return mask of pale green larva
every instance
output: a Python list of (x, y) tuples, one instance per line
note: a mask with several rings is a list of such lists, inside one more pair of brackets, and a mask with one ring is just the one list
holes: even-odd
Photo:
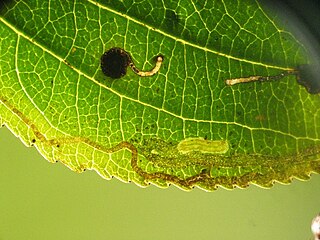
[(206, 140), (203, 138), (188, 138), (183, 140), (177, 145), (177, 147), (178, 151), (183, 154), (186, 154), (191, 152), (196, 151), (203, 153), (214, 154), (223, 154), (227, 152), (229, 148), (228, 142), (224, 140)]

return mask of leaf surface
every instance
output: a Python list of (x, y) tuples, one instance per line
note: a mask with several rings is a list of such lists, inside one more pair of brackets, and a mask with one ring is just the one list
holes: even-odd
[[(197, 3), (189, 0), (168, 3), (161, 1), (104, 1), (84, 0), (64, 1), (60, 0), (44, 1), (14, 1), (1, 10), (0, 25), (0, 123), (7, 126), (29, 146), (34, 145), (45, 158), (52, 162), (60, 161), (74, 171), (81, 172), (87, 169), (95, 170), (106, 179), (116, 177), (126, 182), (132, 181), (141, 186), (145, 186), (151, 183), (164, 187), (173, 184), (187, 190), (195, 186), (212, 191), (220, 185), (226, 188), (245, 187), (250, 183), (269, 188), (276, 181), (288, 184), (293, 178), (308, 179), (311, 172), (320, 172), (320, 95), (310, 95), (291, 75), (274, 82), (257, 82), (227, 86), (224, 80), (255, 75), (272, 76), (310, 62), (308, 54), (303, 45), (274, 18), (267, 14), (257, 2), (249, 0), (241, 2), (227, 1), (209, 1)], [(164, 61), (158, 73), (151, 77), (139, 77), (129, 69), (124, 77), (115, 80), (103, 75), (100, 66), (100, 56), (111, 47), (119, 47), (128, 52), (138, 69), (151, 69), (154, 64), (154, 57), (160, 54), (164, 56)]]

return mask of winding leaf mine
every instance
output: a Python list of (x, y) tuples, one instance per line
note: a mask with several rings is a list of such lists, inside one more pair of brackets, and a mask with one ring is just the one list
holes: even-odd
[[(320, 97), (315, 88), (310, 95), (306, 89), (309, 85), (300, 85), (292, 74), (282, 74), (310, 62), (306, 48), (289, 32), (254, 1), (249, 0), (236, 5), (234, 1), (208, 1), (202, 3), (186, 0), (171, 2), (154, 1), (152, 5), (148, 5), (148, 1), (137, 3), (133, 1), (103, 1), (83, 0), (65, 1), (60, 0), (32, 1), (16, 1), (0, 10), (0, 124), (6, 126), (28, 146), (34, 146), (50, 162), (60, 161), (74, 171), (82, 172), (86, 169), (94, 170), (107, 180), (115, 177), (125, 182), (134, 182), (140, 186), (154, 184), (162, 188), (172, 184), (186, 190), (196, 187), (210, 191), (220, 186), (229, 189), (247, 187), (250, 183), (269, 188), (276, 182), (290, 183), (294, 177), (306, 181), (312, 172), (320, 173)], [(124, 67), (134, 63), (134, 70), (115, 72), (115, 78), (108, 77), (101, 70), (101, 56), (109, 49), (116, 49), (130, 56), (130, 62), (125, 61)], [(225, 80), (242, 79), (249, 76), (258, 80), (243, 84), (227, 85)], [(269, 80), (281, 77), (281, 81), (262, 81), (257, 75)], [(138, 69), (154, 70), (144, 72)]]

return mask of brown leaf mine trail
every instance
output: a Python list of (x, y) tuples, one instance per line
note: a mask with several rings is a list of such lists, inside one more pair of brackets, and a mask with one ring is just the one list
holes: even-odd
[[(222, 141), (221, 143), (216, 141), (203, 144), (205, 140), (201, 139), (190, 139), (178, 144), (170, 150), (162, 145), (162, 149), (167, 149), (163, 157), (167, 157), (171, 150), (179, 149), (181, 156), (187, 164), (198, 166), (197, 171), (191, 176), (181, 177), (167, 171), (160, 172), (149, 172), (140, 166), (140, 157), (145, 157), (149, 163), (159, 165), (156, 156), (161, 153), (152, 154), (146, 149), (141, 148), (141, 150), (132, 143), (125, 141), (119, 143), (111, 147), (104, 146), (84, 137), (65, 137), (49, 139), (40, 131), (38, 127), (19, 110), (12, 105), (9, 101), (0, 96), (0, 100), (1, 104), (21, 120), (32, 132), (29, 137), (29, 145), (33, 145), (37, 146), (42, 144), (61, 154), (67, 154), (61, 149), (68, 149), (71, 145), (84, 144), (92, 148), (105, 154), (112, 154), (124, 150), (130, 151), (131, 157), (130, 164), (132, 169), (138, 176), (140, 184), (145, 185), (152, 183), (162, 186), (167, 186), (172, 184), (185, 190), (189, 190), (196, 186), (203, 189), (211, 191), (216, 189), (220, 186), (228, 189), (248, 187), (250, 182), (262, 187), (270, 188), (276, 182), (280, 182), (286, 184), (291, 182), (293, 177), (303, 180), (309, 179), (311, 172), (320, 172), (320, 150), (317, 148), (310, 149), (302, 155), (282, 157), (278, 159), (278, 163), (272, 163), (273, 167), (271, 167), (270, 156), (252, 155), (245, 156), (247, 166), (241, 166), (240, 162), (244, 159), (240, 156), (225, 156), (217, 154), (211, 154), (207, 144), (210, 144), (217, 148), (217, 144), (222, 146), (216, 151), (227, 151), (226, 146), (226, 142)], [(78, 164), (77, 168), (71, 169), (75, 171), (82, 172), (89, 167)], [(173, 161), (163, 168), (171, 169), (174, 165), (180, 165)], [(308, 156), (318, 160), (307, 162)], [(196, 147), (198, 151), (190, 151), (187, 149)], [(264, 163), (258, 166), (253, 162)], [(292, 162), (291, 158), (295, 158), (296, 164)], [(164, 165), (166, 165), (162, 158), (160, 162)], [(158, 141), (158, 146), (161, 142), (158, 139), (152, 141)], [(206, 158), (202, 158), (203, 151)], [(302, 171), (296, 167), (303, 167)], [(282, 171), (286, 168), (285, 175)], [(61, 159), (53, 159), (55, 162)], [(238, 167), (238, 173), (234, 172)], [(63, 162), (66, 166), (71, 166)]]

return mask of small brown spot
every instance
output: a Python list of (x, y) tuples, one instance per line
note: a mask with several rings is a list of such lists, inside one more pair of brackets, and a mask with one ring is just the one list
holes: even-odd
[(255, 120), (260, 121), (264, 121), (265, 120), (265, 116), (263, 115), (257, 115), (255, 118)]
[(74, 68), (72, 66), (68, 61), (64, 60), (65, 64), (71, 68)]

